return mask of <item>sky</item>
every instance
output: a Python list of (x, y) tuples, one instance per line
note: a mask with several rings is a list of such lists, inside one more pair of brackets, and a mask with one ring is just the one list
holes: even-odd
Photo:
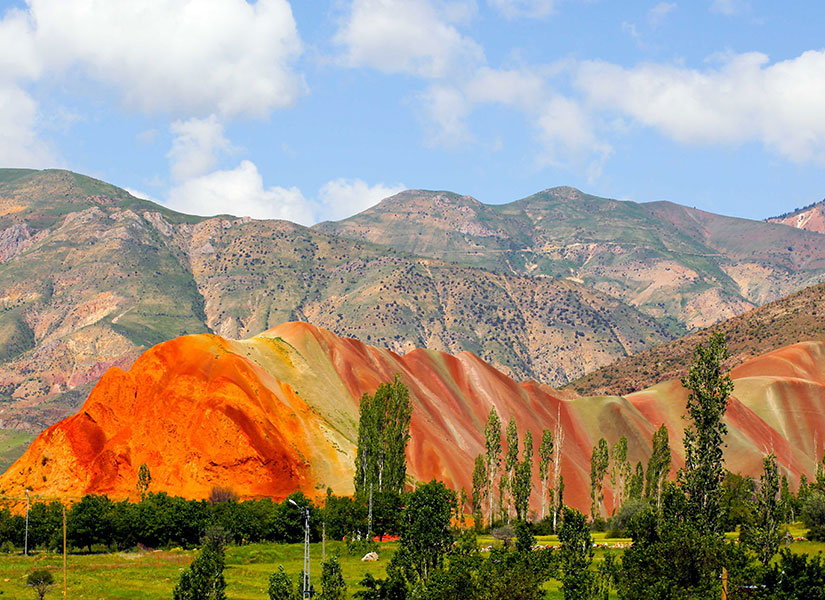
[(306, 225), (352, 215), (405, 188), (449, 190), (492, 204), (514, 201), (552, 186), (569, 185), (595, 195), (640, 202), (666, 200), (723, 214), (760, 219), (825, 199), (825, 2), (726, 0), (656, 2), (600, 0), (169, 0), (0, 0), (0, 167), (65, 168), (107, 181), (183, 212), (287, 219)]

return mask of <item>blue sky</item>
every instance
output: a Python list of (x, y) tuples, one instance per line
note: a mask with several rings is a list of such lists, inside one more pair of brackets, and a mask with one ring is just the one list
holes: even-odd
[(486, 203), (508, 202), (555, 185), (571, 185), (593, 194), (638, 201), (667, 200), (725, 214), (755, 218), (771, 216), (825, 198), (825, 2), (778, 3), (735, 0), (636, 2), (553, 0), (347, 0), (288, 2), (284, 0), (153, 0), (32, 0), (0, 3), (0, 166), (64, 167), (102, 179), (181, 210), (201, 214), (228, 213), (295, 220), (304, 224), (346, 217), (403, 188), (445, 189), (473, 196)]

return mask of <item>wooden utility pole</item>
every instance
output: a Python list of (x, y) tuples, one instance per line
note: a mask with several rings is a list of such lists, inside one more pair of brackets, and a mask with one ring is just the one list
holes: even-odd
[(66, 532), (66, 513), (65, 504), (60, 503), (62, 504), (63, 528), (63, 560), (64, 582), (63, 590), (64, 600), (67, 598), (67, 546), (66, 541), (67, 537)]

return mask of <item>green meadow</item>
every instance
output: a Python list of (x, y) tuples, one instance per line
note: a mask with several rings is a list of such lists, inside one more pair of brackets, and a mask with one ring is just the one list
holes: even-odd
[[(67, 557), (67, 598), (93, 600), (170, 599), (180, 573), (193, 559), (196, 551), (172, 550), (140, 553), (72, 554)], [(303, 564), (303, 544), (262, 543), (227, 547), (225, 576), (227, 597), (234, 600), (267, 600), (268, 576), (282, 564), (289, 575), (297, 579)], [(61, 599), (63, 592), (62, 554), (36, 552), (27, 557), (17, 554), (0, 555), (0, 600), (32, 600), (36, 595), (25, 584), (27, 575), (35, 568), (48, 568), (53, 572), (57, 584), (45, 598)], [(385, 566), (398, 546), (396, 542), (381, 544), (378, 562), (361, 562), (361, 556), (350, 555), (342, 542), (326, 542), (326, 555), (338, 554), (350, 594), (359, 589), (358, 583), (368, 572), (379, 578), (385, 576)], [(592, 536), (597, 546), (595, 562), (603, 560), (606, 545), (610, 547), (609, 551), (621, 553), (621, 546), (630, 542), (623, 539), (606, 539), (601, 532)], [(318, 590), (322, 553), (322, 544), (311, 544), (312, 580)], [(825, 551), (825, 544), (805, 541), (791, 543), (793, 552), (810, 553)], [(548, 600), (561, 600), (560, 582), (551, 579), (545, 586)], [(557, 536), (537, 537), (537, 544), (558, 546)], [(486, 535), (478, 539), (480, 547), (501, 543)], [(801, 536), (805, 532), (800, 524), (790, 528), (792, 535)]]

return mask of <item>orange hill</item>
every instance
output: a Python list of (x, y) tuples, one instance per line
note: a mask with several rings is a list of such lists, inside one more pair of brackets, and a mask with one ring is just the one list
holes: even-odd
[[(114, 366), (101, 379), (79, 412), (44, 431), (0, 479), (0, 494), (15, 495), (27, 487), (40, 496), (77, 496), (95, 491), (117, 498), (134, 497), (138, 467), (145, 462), (153, 475), (152, 489), (190, 497), (206, 497), (214, 486), (228, 486), (243, 497), (283, 497), (298, 488), (317, 498), (330, 486), (338, 494), (351, 494), (359, 398), (400, 372), (413, 401), (412, 436), (408, 451), (409, 473), (416, 480), (442, 479), (455, 488), (470, 488), (473, 459), (484, 450), (483, 427), (493, 404), (505, 423), (514, 416), (521, 432), (530, 428), (536, 440), (561, 417), (565, 438), (562, 463), (566, 502), (583, 509), (589, 508), (589, 459), (592, 446), (603, 435), (611, 445), (622, 435), (629, 437), (631, 461), (647, 460), (653, 431), (662, 423), (669, 425), (677, 467), (681, 462), (681, 431), (686, 393), (677, 382), (666, 382), (624, 397), (575, 397), (534, 382), (517, 383), (468, 352), (456, 356), (419, 349), (402, 356), (298, 322), (284, 324), (245, 341), (233, 341), (209, 334), (182, 337), (150, 348), (126, 372)], [(764, 453), (772, 449), (795, 482), (801, 472), (812, 475), (815, 439), (825, 441), (825, 342), (803, 342), (746, 362), (733, 370), (736, 388), (728, 413), (729, 430), (727, 456), (729, 468), (756, 476)]]

